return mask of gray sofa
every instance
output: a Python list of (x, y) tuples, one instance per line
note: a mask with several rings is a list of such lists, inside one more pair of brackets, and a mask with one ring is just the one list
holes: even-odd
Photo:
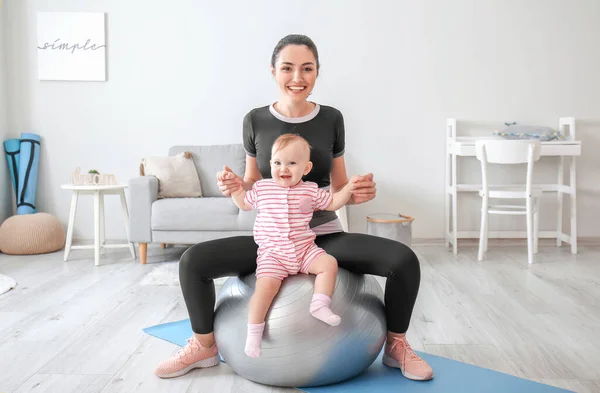
[(128, 183), (130, 200), (129, 204), (130, 234), (130, 241), (139, 243), (140, 260), (142, 264), (146, 263), (147, 247), (148, 243), (174, 244), (192, 245), (202, 241), (241, 235), (251, 235), (257, 210), (243, 211), (237, 208), (231, 198), (222, 196), (216, 184), (216, 174), (226, 164), (237, 174), (243, 176), (245, 169), (245, 152), (241, 144), (230, 144), (226, 145), (196, 146), (174, 146), (169, 149), (169, 156), (187, 151), (192, 152), (195, 164), (200, 180), (203, 198), (170, 198), (158, 199), (158, 179), (153, 176), (142, 176), (131, 179)]

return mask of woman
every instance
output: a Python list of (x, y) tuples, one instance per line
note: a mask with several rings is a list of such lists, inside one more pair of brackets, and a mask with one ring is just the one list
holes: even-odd
[[(345, 135), (343, 117), (337, 109), (308, 101), (319, 71), (318, 50), (310, 38), (300, 35), (288, 35), (275, 46), (271, 60), (271, 69), (280, 91), (280, 99), (272, 105), (254, 109), (245, 116), (243, 123), (243, 142), (247, 155), (245, 177), (224, 175), (231, 170), (227, 167), (216, 176), (222, 194), (228, 196), (239, 187), (249, 190), (255, 181), (271, 176), (269, 162), (272, 144), (279, 135), (292, 132), (300, 135), (310, 142), (313, 168), (304, 180), (316, 182), (321, 188), (330, 187), (332, 192), (339, 190), (348, 182), (344, 159)], [(385, 302), (388, 330), (383, 361), (388, 366), (400, 368), (405, 377), (416, 380), (432, 379), (433, 373), (429, 365), (415, 354), (405, 337), (420, 285), (420, 266), (417, 258), (410, 248), (398, 242), (375, 236), (344, 232), (335, 212), (316, 211), (310, 225), (317, 236), (315, 243), (336, 258), (340, 267), (359, 274), (372, 274), (386, 277)], [(213, 278), (251, 274), (256, 270), (257, 246), (252, 236), (241, 236), (204, 242), (191, 247), (182, 255), (180, 263), (180, 282), (194, 333), (184, 348), (158, 366), (154, 373), (163, 378), (180, 376), (195, 368), (211, 367), (220, 363), (213, 332), (213, 324), (215, 296)], [(367, 202), (375, 197), (376, 189), (372, 174), (361, 176), (359, 188), (348, 202), (356, 204)]]

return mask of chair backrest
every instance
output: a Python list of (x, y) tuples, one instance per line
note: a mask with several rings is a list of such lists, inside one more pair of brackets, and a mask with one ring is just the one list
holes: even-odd
[(535, 139), (529, 140), (482, 140), (476, 141), (476, 154), (478, 159), (482, 162), (485, 153), (485, 158), (488, 163), (501, 164), (519, 164), (528, 163), (530, 159), (530, 153), (533, 161), (537, 161), (540, 157), (541, 145), (539, 140)]
[(487, 164), (527, 164), (526, 191), (530, 194), (532, 185), (532, 179), (534, 162), (539, 161), (541, 150), (541, 145), (540, 141), (536, 139), (520, 140), (503, 140), (482, 140), (476, 141), (476, 157), (481, 163), (482, 183), (485, 195), (488, 195), (488, 187)]

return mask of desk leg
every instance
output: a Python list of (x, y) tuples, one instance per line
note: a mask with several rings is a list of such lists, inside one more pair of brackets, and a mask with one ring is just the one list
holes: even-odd
[(100, 201), (99, 205), (100, 209), (99, 211), (100, 217), (100, 224), (99, 222), (100, 228), (100, 251), (101, 255), (105, 255), (106, 251), (104, 247), (105, 243), (105, 218), (104, 199), (104, 195), (101, 191), (100, 196)]
[[(559, 248), (562, 244), (561, 236), (563, 228), (563, 202), (564, 198), (563, 196), (563, 192), (559, 190), (557, 193), (557, 215), (556, 244)], [(558, 171), (558, 186), (561, 187), (564, 185), (564, 169), (565, 157), (561, 155)]]
[(458, 237), (457, 224), (457, 157), (454, 153), (452, 156), (452, 213), (453, 247), (453, 253), (457, 255), (457, 241)]
[(78, 199), (79, 191), (74, 190), (72, 193), (71, 205), (70, 210), (68, 227), (66, 239), (64, 258), (65, 263), (68, 259), (72, 244), (72, 240), (74, 224)]
[(451, 157), (447, 152), (446, 157), (446, 165), (445, 188), (445, 223), (444, 230), (445, 246), (449, 247), (451, 242), (449, 236), (450, 230), (450, 208), (451, 210), (450, 202), (451, 204), (450, 197), (450, 190), (451, 168)]
[(577, 215), (576, 180), (576, 161), (575, 156), (571, 157), (570, 174), (570, 182), (571, 194), (570, 202), (571, 208), (571, 234), (570, 238), (571, 242), (571, 250), (572, 254), (577, 254)]
[(100, 200), (102, 196), (100, 191), (95, 191), (94, 194), (94, 253), (95, 265), (99, 267), (100, 253)]
[(125, 195), (123, 190), (121, 190), (119, 194), (120, 195), (121, 205), (122, 207), (123, 215), (125, 222), (125, 229), (130, 251), (133, 259), (135, 260), (136, 258), (135, 250), (134, 249), (134, 245), (130, 242), (129, 225), (129, 219), (127, 205)]

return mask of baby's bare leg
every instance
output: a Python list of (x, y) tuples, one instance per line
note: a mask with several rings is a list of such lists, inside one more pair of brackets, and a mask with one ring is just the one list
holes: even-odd
[(333, 313), (330, 308), (332, 294), (334, 290), (338, 267), (336, 259), (330, 255), (326, 254), (322, 254), (312, 263), (308, 269), (309, 273), (316, 275), (314, 293), (310, 308), (310, 313), (316, 318), (330, 325), (335, 326), (341, 322), (341, 318)]
[(282, 280), (270, 277), (260, 277), (257, 278), (255, 291), (249, 303), (249, 315), (248, 324), (259, 324), (264, 322), (267, 312), (271, 305), (273, 300), (280, 288)]
[(249, 303), (248, 328), (245, 349), (246, 354), (251, 357), (259, 357), (261, 353), (262, 336), (265, 324), (264, 325), (265, 318), (275, 296), (278, 292), (281, 285), (281, 280), (276, 278), (268, 277), (257, 278), (255, 291)]
[(309, 273), (316, 275), (314, 293), (323, 294), (329, 297), (332, 297), (338, 270), (338, 266), (335, 258), (328, 254), (322, 254), (312, 263), (308, 269)]

